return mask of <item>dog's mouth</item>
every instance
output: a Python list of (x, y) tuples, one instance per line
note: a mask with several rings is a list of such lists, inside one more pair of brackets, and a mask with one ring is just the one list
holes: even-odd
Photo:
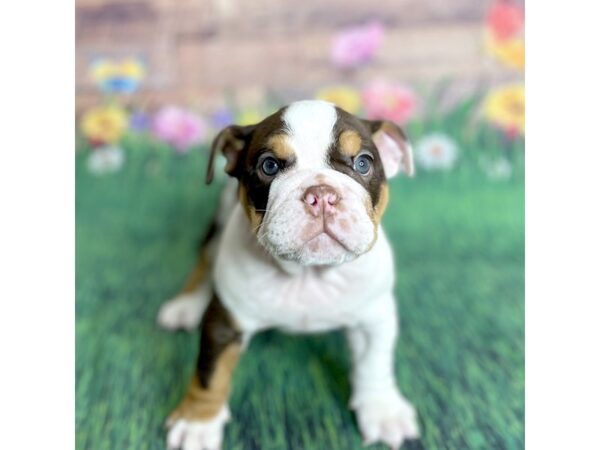
[(312, 232), (312, 234), (305, 238), (304, 246), (313, 251), (319, 251), (325, 246), (338, 246), (351, 253), (353, 253), (351, 249), (341, 240), (339, 236), (335, 233), (327, 226), (327, 222), (324, 222), (320, 228)]

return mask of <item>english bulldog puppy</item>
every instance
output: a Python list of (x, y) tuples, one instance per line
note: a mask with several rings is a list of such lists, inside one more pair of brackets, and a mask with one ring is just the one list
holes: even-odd
[(198, 262), (182, 292), (162, 306), (158, 315), (158, 323), (168, 329), (200, 327), (201, 341), (195, 372), (184, 397), (167, 420), (169, 449), (210, 450), (220, 449), (225, 424), (230, 418), (228, 403), (232, 374), (240, 356), (255, 333), (272, 328), (293, 332), (315, 333), (345, 328), (353, 359), (351, 408), (355, 410), (358, 425), (366, 444), (382, 442), (394, 449), (399, 448), (404, 440), (419, 437), (415, 408), (403, 397), (396, 383), (394, 372), (394, 349), (398, 331), (398, 321), (393, 290), (395, 274), (391, 247), (380, 223), (388, 201), (388, 179), (400, 172), (410, 176), (414, 173), (411, 147), (403, 131), (392, 122), (362, 120), (329, 103), (321, 101), (300, 101), (283, 108), (256, 125), (227, 127), (214, 139), (206, 179), (209, 184), (213, 178), (215, 156), (222, 153), (226, 159), (225, 170), (232, 178), (222, 194), (220, 210), (202, 246)]

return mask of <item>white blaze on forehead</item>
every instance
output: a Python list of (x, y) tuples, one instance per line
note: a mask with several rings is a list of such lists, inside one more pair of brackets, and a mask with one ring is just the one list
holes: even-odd
[(317, 168), (326, 167), (327, 151), (334, 138), (333, 129), (337, 120), (336, 110), (333, 104), (318, 100), (307, 100), (293, 103), (286, 109), (282, 117), (289, 134), (290, 143), (296, 155), (296, 168), (300, 169), (307, 168)]

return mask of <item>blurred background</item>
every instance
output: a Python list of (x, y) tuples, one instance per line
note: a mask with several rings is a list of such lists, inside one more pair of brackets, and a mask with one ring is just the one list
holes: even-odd
[[(509, 0), (282, 1), (278, 0), (76, 0), (76, 167), (77, 448), (163, 448), (162, 420), (177, 403), (193, 367), (198, 341), (196, 334), (162, 332), (153, 322), (160, 303), (177, 293), (194, 261), (196, 244), (212, 217), (224, 176), (208, 187), (202, 183), (211, 139), (224, 125), (254, 123), (293, 100), (322, 97), (359, 116), (392, 120), (406, 128), (414, 146), (417, 178), (392, 180), (390, 205), (383, 222), (396, 250), (397, 292), (403, 328), (395, 367), (402, 389), (418, 408), (424, 437), (407, 447), (435, 449), (523, 449), (523, 341), (524, 141), (525, 119), (524, 76), (524, 2)], [(238, 369), (231, 401), (234, 420), (227, 430), (226, 449), (338, 449), (363, 448), (352, 415), (347, 411), (349, 362), (341, 334), (293, 338), (270, 331), (256, 338)], [(267, 368), (269, 383), (259, 383)]]

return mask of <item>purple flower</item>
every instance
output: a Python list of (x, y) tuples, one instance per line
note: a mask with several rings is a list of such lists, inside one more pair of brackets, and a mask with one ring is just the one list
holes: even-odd
[(139, 132), (148, 130), (150, 128), (151, 120), (150, 116), (146, 112), (136, 111), (131, 114), (130, 119), (130, 127), (131, 129)]
[(221, 108), (214, 112), (211, 116), (211, 121), (214, 127), (219, 130), (228, 126), (234, 123), (234, 115), (229, 109), (225, 108)]
[(156, 115), (153, 122), (152, 129), (155, 136), (173, 146), (177, 152), (184, 153), (188, 151), (191, 146), (200, 142), (206, 137), (207, 131), (207, 127), (204, 121), (198, 116), (184, 109), (174, 106), (168, 106), (162, 108)]
[(384, 33), (384, 28), (382, 24), (376, 20), (365, 25), (348, 28), (336, 34), (333, 40), (331, 50), (331, 58), (334, 64), (343, 69), (347, 69), (356, 67), (369, 61), (380, 46), (382, 42)]

